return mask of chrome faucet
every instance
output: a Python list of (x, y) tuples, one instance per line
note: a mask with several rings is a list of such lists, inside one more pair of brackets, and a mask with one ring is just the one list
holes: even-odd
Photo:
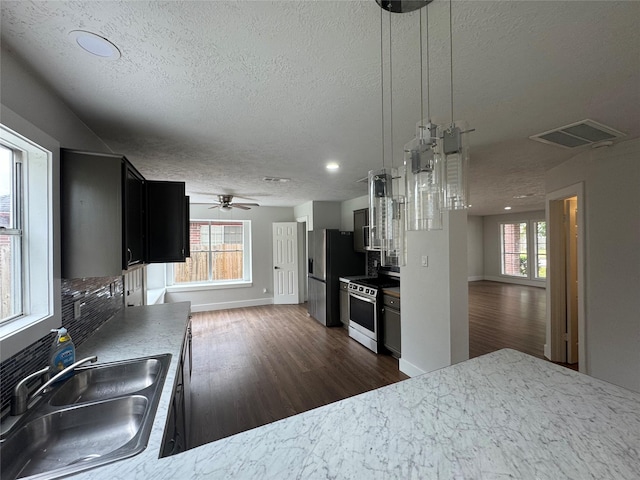
[(56, 375), (49, 379), (32, 394), (29, 399), (28, 392), (26, 387), (26, 383), (33, 378), (49, 374), (49, 367), (44, 368), (28, 376), (19, 382), (14, 389), (11, 408), (11, 415), (15, 416), (24, 414), (28, 407), (28, 403), (46, 390), (50, 386), (72, 370), (86, 363), (97, 361), (97, 356), (91, 356), (78, 361), (70, 365), (56, 374)]

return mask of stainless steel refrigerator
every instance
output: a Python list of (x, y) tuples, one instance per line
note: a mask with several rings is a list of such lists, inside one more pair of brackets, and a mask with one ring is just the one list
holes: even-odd
[(366, 274), (366, 258), (364, 253), (354, 252), (353, 233), (330, 229), (309, 231), (308, 242), (309, 261), (308, 266), (308, 310), (310, 315), (325, 326), (336, 326), (341, 325), (340, 319), (339, 290), (339, 278), (342, 276)]

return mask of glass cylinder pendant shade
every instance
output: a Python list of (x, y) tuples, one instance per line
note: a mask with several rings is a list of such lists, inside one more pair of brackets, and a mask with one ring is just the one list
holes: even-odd
[(444, 127), (440, 127), (439, 142), (444, 158), (444, 208), (449, 210), (466, 209), (469, 203), (468, 186), (468, 173), (469, 151), (466, 139), (466, 135), (461, 134), (464, 130), (463, 125), (459, 123)]
[(386, 250), (387, 244), (392, 232), (393, 204), (393, 178), (392, 169), (384, 169), (377, 170), (372, 170), (368, 172), (369, 202), (369, 248), (373, 250)]
[(427, 122), (419, 122), (417, 128), (417, 135), (412, 141), (405, 145), (404, 152), (404, 164), (406, 171), (406, 220), (407, 230), (435, 230), (442, 229), (442, 212), (443, 186), (442, 157), (436, 148), (435, 133), (436, 128)]
[(405, 198), (401, 196), (396, 196), (392, 198), (391, 208), (390, 237), (385, 241), (386, 248), (382, 249), (381, 254), (381, 266), (385, 267), (389, 266), (398, 267), (406, 265), (406, 240), (405, 233), (406, 229), (405, 202)]

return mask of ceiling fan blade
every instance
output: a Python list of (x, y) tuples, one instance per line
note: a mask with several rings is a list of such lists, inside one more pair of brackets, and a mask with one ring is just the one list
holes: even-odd
[(248, 207), (243, 204), (232, 204), (231, 207), (234, 208), (238, 208), (244, 210), (250, 210), (250, 207)]
[(213, 207), (209, 207), (209, 209), (213, 209), (218, 208), (222, 205), (220, 204), (216, 205), (211, 206)]
[(254, 206), (256, 207), (260, 205), (256, 203), (249, 203), (243, 202), (237, 203), (233, 202), (235, 203), (230, 204), (235, 207), (236, 206)]

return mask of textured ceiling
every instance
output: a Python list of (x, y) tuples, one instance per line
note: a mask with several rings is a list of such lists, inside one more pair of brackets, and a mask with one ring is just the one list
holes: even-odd
[[(232, 193), (263, 205), (294, 206), (309, 200), (344, 200), (366, 194), (366, 186), (356, 181), (382, 165), (381, 28), (380, 10), (375, 1), (206, 1), (38, 2), (2, 0), (2, 45), (46, 81), (84, 122), (103, 139), (112, 151), (125, 154), (147, 178), (185, 181), (193, 202), (215, 201), (213, 194)], [(640, 137), (640, 1), (458, 1), (453, 3), (453, 36), (454, 118), (464, 120), (477, 131), (470, 134), (472, 214), (500, 214), (507, 203), (516, 211), (544, 208), (544, 171), (578, 153), (530, 141), (528, 136), (588, 117), (628, 134), (622, 141)], [(392, 15), (392, 76), (385, 76), (385, 87), (393, 83), (393, 110), (386, 95), (385, 165), (402, 163), (402, 146), (413, 137), (420, 112), (419, 12)], [(449, 2), (436, 0), (428, 7), (430, 68), (429, 85), (431, 118), (436, 122), (450, 122)], [(85, 53), (71, 41), (70, 30), (85, 29), (109, 38), (122, 52), (121, 59), (109, 62)], [(342, 164), (338, 174), (325, 171), (324, 164), (331, 159)], [(263, 177), (291, 177), (288, 183), (264, 182)], [(383, 37), (388, 36), (388, 12), (384, 12)], [(388, 44), (385, 40), (385, 63), (389, 61)]]

